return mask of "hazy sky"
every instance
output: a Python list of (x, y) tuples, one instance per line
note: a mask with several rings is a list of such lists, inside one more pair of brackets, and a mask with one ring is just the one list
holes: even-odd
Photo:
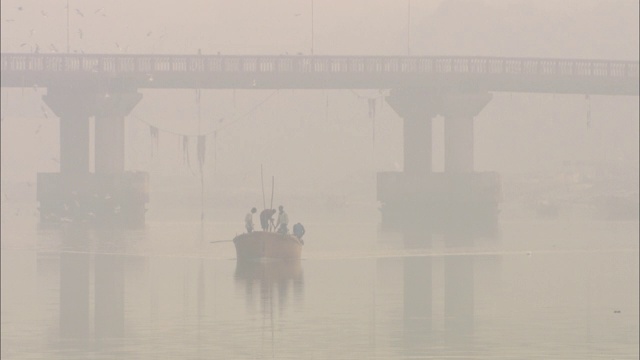
[[(145, 97), (129, 117), (127, 135), (127, 167), (162, 174), (191, 175), (194, 171), (183, 165), (179, 137), (170, 133), (189, 134), (226, 127), (215, 138), (207, 137), (207, 172), (213, 174), (215, 154), (217, 173), (240, 185), (245, 177), (254, 177), (263, 163), (286, 183), (331, 188), (355, 178), (373, 179), (375, 171), (402, 169), (402, 128), (398, 116), (380, 100), (384, 93), (377, 90), (355, 91), (278, 91), (259, 109), (233, 126), (224, 127), (272, 94), (261, 91), (203, 91), (199, 121), (194, 91), (142, 91)], [(451, 0), (443, 1), (411, 0), (410, 51), (416, 55), (475, 55), (583, 58), (638, 59), (638, 0), (527, 1), (523, 0)], [(142, 1), (69, 1), (69, 44), (71, 52), (102, 53), (189, 53), (256, 54), (311, 53), (311, 1), (289, 0), (190, 1), (172, 2)], [(515, 94), (495, 94), (493, 100), (476, 119), (476, 169), (506, 172), (553, 171), (565, 160), (612, 162), (638, 168), (638, 97), (592, 97), (590, 106), (584, 95), (564, 96)], [(407, 54), (408, 2), (393, 0), (315, 0), (314, 5), (314, 54)], [(41, 110), (43, 89), (2, 90), (2, 178), (34, 179), (37, 171), (57, 171), (57, 163), (51, 159), (58, 150), (58, 122), (45, 119)], [(0, 4), (2, 12), (1, 35), (3, 52), (30, 52), (38, 46), (41, 52), (65, 51), (67, 28), (66, 1), (3, 0)], [(437, 118), (434, 124), (434, 169), (442, 169), (442, 120)], [(147, 122), (169, 131), (160, 134), (159, 156), (151, 157), (152, 148)], [(367, 115), (366, 97), (377, 97), (378, 112), (374, 123)], [(293, 164), (317, 164), (288, 175)], [(592, 107), (591, 123), (587, 126), (587, 106)]]

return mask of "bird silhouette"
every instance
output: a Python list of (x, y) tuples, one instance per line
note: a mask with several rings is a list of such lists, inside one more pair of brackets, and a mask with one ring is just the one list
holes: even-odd
[(80, 10), (76, 8), (75, 10), (77, 14), (81, 16), (82, 17), (84, 17), (84, 15)]
[(41, 12), (41, 15), (46, 18), (47, 16), (47, 11), (46, 13), (43, 9)]

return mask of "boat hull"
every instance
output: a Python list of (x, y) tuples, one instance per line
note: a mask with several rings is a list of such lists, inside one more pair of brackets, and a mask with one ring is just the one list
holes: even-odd
[(301, 241), (296, 237), (292, 235), (285, 235), (272, 232), (256, 231), (251, 233), (247, 233), (236, 236), (233, 240), (235, 246), (238, 259), (299, 259), (301, 255), (302, 245)]

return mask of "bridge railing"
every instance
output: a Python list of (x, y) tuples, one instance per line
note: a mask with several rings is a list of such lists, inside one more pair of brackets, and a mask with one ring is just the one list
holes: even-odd
[(474, 57), (416, 57), (370, 56), (366, 57), (312, 56), (214, 56), (196, 55), (189, 56), (171, 55), (139, 55), (13, 54), (1, 54), (1, 71), (66, 72), (88, 72), (114, 74), (127, 73), (188, 72), (211, 73), (362, 73), (379, 74), (384, 73), (449, 74), (453, 73), (466, 74), (492, 74), (596, 77), (635, 78), (639, 76), (639, 63), (631, 61), (582, 60), (570, 59), (541, 59)]

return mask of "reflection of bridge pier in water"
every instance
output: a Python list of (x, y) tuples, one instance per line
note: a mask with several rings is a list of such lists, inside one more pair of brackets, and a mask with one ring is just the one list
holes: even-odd
[[(383, 212), (383, 223), (389, 224), (389, 219), (384, 219), (387, 215), (392, 218), (394, 227), (402, 236), (402, 242), (407, 255), (403, 257), (403, 286), (401, 290), (403, 297), (403, 348), (406, 355), (421, 354), (442, 336), (445, 344), (454, 344), (458, 347), (463, 344), (471, 345), (473, 341), (475, 316), (475, 307), (476, 257), (472, 254), (476, 239), (483, 238), (494, 242), (498, 227), (497, 222), (486, 222), (487, 217), (476, 218), (476, 209), (457, 208), (456, 212), (435, 213), (416, 206), (408, 206), (403, 212), (400, 207), (396, 207), (394, 212), (389, 211)], [(440, 240), (442, 248), (434, 253), (444, 252), (443, 256), (435, 257), (431, 256), (434, 247), (440, 248)], [(444, 303), (441, 310), (439, 300), (441, 290)], [(438, 330), (441, 318), (443, 331)]]
[[(432, 285), (433, 262), (431, 257), (423, 256), (410, 256), (403, 258), (403, 332), (404, 348), (409, 351), (411, 349), (420, 349), (425, 343), (429, 343), (434, 339), (432, 330), (433, 324), (432, 308), (433, 302)], [(432, 234), (428, 229), (422, 226), (414, 226), (403, 231), (403, 241), (405, 250), (417, 250), (430, 248), (432, 244)]]
[[(404, 249), (408, 252), (402, 259), (402, 275), (403, 286), (397, 290), (402, 291), (402, 334), (403, 348), (406, 355), (423, 354), (426, 349), (433, 346), (443, 337), (444, 344), (472, 344), (474, 332), (475, 306), (476, 260), (474, 255), (467, 252), (473, 252), (474, 240), (481, 236), (473, 231), (466, 231), (463, 221), (458, 228), (450, 228), (436, 232), (428, 224), (406, 225), (401, 232)], [(433, 250), (434, 242), (441, 242), (443, 246), (442, 250)], [(442, 256), (435, 257), (430, 255), (436, 253), (445, 252)], [(443, 309), (438, 299), (443, 299)], [(443, 330), (438, 329), (442, 320)]]
[(60, 284), (59, 321), (61, 338), (89, 339), (90, 335), (90, 283), (91, 255), (89, 251), (89, 233), (88, 228), (80, 226), (69, 226), (62, 230), (62, 251), (60, 255)]
[(124, 272), (125, 262), (122, 254), (123, 232), (116, 227), (102, 226), (96, 230), (98, 245), (98, 250), (94, 258), (94, 304), (95, 337), (98, 339), (120, 337), (124, 336), (125, 322), (125, 276)]
[[(474, 332), (474, 260), (474, 255), (452, 255), (444, 257), (444, 312), (445, 342), (469, 342)], [(474, 234), (466, 230), (463, 226), (448, 229), (443, 236), (447, 249), (453, 250), (457, 248), (472, 249), (474, 245)]]
[[(69, 224), (60, 231), (63, 246), (60, 255), (60, 314), (59, 321), (61, 338), (87, 341), (93, 336), (96, 340), (123, 337), (125, 330), (125, 313), (124, 309), (125, 299), (125, 263), (121, 248), (123, 235), (121, 231), (113, 227), (104, 226), (95, 230), (97, 250), (94, 254), (91, 250), (94, 243), (91, 229), (85, 225)], [(93, 307), (93, 322), (90, 316)], [(95, 293), (91, 296), (92, 285)], [(90, 280), (93, 269), (93, 281)]]

